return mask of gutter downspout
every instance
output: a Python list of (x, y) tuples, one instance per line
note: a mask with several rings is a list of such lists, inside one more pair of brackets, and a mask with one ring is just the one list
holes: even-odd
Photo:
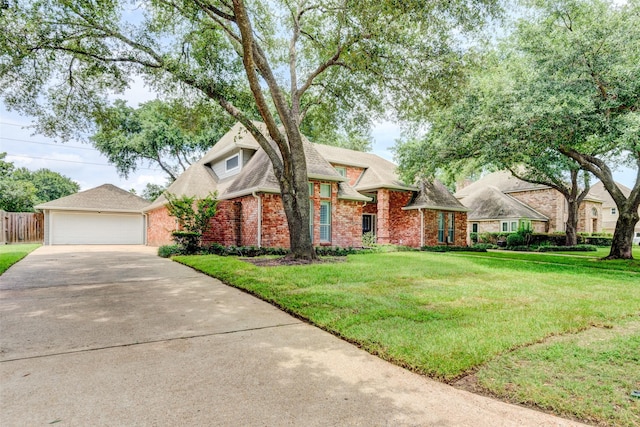
[(424, 213), (423, 208), (419, 208), (421, 225), (420, 226), (420, 246), (421, 248), (425, 246), (425, 239), (424, 232), (425, 234), (424, 219)]
[(255, 191), (253, 191), (251, 195), (257, 199), (258, 208), (258, 212), (257, 235), (257, 247), (261, 249), (262, 237), (262, 204), (261, 197), (257, 195)]

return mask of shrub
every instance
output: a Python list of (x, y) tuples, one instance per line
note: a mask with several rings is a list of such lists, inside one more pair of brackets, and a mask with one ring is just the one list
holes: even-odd
[(584, 244), (599, 246), (604, 247), (608, 247), (612, 245), (613, 237), (595, 236), (593, 237), (585, 237), (584, 240)]
[(174, 255), (178, 255), (182, 254), (182, 248), (178, 245), (173, 244), (175, 245), (168, 245), (162, 246), (158, 248), (158, 256), (165, 258), (168, 258)]
[(316, 254), (319, 256), (345, 256), (353, 254), (358, 253), (357, 249), (350, 247), (346, 248), (336, 247), (316, 247)]
[(564, 251), (587, 252), (593, 251), (597, 251), (597, 247), (593, 245), (583, 244), (582, 245), (568, 246), (544, 246), (538, 248), (538, 252), (545, 252)]
[(376, 235), (372, 232), (367, 232), (362, 235), (362, 246), (365, 247), (371, 247), (375, 245), (376, 243)]
[(184, 254), (193, 254), (197, 252), (199, 248), (201, 234), (197, 232), (189, 231), (172, 231), (173, 240), (177, 243), (176, 244), (182, 248)]
[(525, 237), (520, 233), (515, 233), (507, 236), (506, 240), (508, 248), (519, 246), (524, 246), (525, 244)]
[(477, 243), (472, 246), (472, 248), (477, 249), (484, 249), (485, 252), (488, 249), (498, 249), (498, 246), (494, 244), (488, 243)]
[(432, 252), (487, 252), (486, 248), (478, 245), (472, 247), (464, 246), (453, 246), (439, 245), (437, 246), (424, 246), (420, 248), (421, 251)]

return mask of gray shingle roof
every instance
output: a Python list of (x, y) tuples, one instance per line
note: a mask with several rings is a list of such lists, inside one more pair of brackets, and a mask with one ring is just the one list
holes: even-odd
[[(185, 195), (190, 197), (205, 198), (210, 193), (216, 191), (220, 191), (220, 186), (212, 170), (200, 161), (194, 163), (173, 182), (165, 191), (179, 197)], [(148, 211), (156, 209), (166, 204), (167, 200), (163, 194), (152, 203), (147, 206), (143, 211)]]
[(533, 220), (548, 221), (548, 217), (538, 212), (514, 198), (504, 193), (494, 186), (489, 186), (463, 199), (462, 202), (470, 211), (468, 215), (468, 221), (479, 220), (491, 220), (508, 219), (525, 218)]
[(123, 212), (141, 212), (145, 207), (149, 205), (149, 201), (135, 195), (111, 184), (104, 184), (104, 185), (80, 192), (35, 206), (36, 209), (45, 210), (67, 210), (90, 211)]
[(418, 186), (419, 190), (414, 197), (404, 209), (418, 209), (423, 208), (456, 211), (460, 211), (464, 212), (470, 210), (457, 200), (442, 183), (436, 180), (430, 181), (422, 180)]
[(484, 189), (489, 186), (494, 187), (504, 193), (535, 190), (540, 189), (546, 189), (550, 187), (538, 184), (534, 184), (523, 181), (515, 177), (508, 171), (499, 171), (487, 175), (455, 193), (455, 197), (459, 199), (466, 197)]
[(354, 187), (358, 191), (367, 191), (382, 188), (387, 188), (405, 190), (417, 190), (416, 187), (408, 185), (401, 181), (396, 172), (397, 166), (393, 163), (375, 154), (351, 150), (339, 147), (317, 144), (313, 144), (317, 151), (328, 161), (334, 164), (365, 168), (364, 172)]

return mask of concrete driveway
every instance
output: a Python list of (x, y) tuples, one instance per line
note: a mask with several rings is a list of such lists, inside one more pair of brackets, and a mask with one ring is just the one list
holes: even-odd
[(393, 366), (329, 334), (300, 321), (255, 298), (183, 266), (155, 256), (155, 248), (124, 246), (59, 246), (39, 248), (0, 277), (0, 426), (190, 425), (195, 426), (224, 425), (237, 426), (324, 425), (553, 426), (578, 425), (567, 420), (461, 391)]

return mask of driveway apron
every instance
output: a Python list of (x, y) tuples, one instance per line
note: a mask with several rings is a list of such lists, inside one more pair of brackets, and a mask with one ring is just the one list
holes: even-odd
[(570, 426), (578, 423), (462, 391), (409, 372), (381, 360), (329, 334), (289, 316), (269, 304), (182, 265), (157, 257), (155, 248), (136, 246), (51, 246), (39, 248), (0, 276), (0, 426), (66, 425), (71, 426), (165, 425), (320, 426), (328, 425), (549, 426)]

